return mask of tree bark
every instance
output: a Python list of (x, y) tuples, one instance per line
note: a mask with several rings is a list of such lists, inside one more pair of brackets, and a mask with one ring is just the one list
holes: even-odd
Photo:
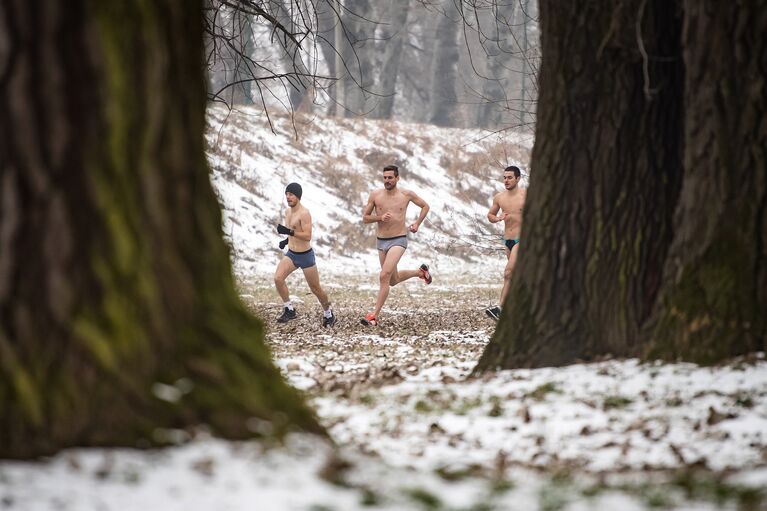
[[(313, 80), (312, 75), (303, 60), (301, 48), (285, 35), (280, 36), (281, 57), (286, 73), (294, 73), (286, 78), (288, 86), (288, 96), (292, 111), (297, 110), (307, 96), (307, 92)], [(275, 18), (292, 33), (297, 33), (301, 28), (296, 27), (295, 19), (296, 13), (291, 11), (291, 5), (286, 5), (285, 0), (281, 0), (271, 5), (275, 10)], [(307, 111), (312, 110), (307, 107)]]
[(452, 0), (447, 0), (444, 4), (446, 11), (438, 22), (434, 42), (434, 51), (430, 71), (430, 93), (428, 122), (440, 126), (452, 126), (454, 122), (453, 116), (457, 103), (456, 87), (457, 77), (456, 65), (459, 57), (457, 38), (458, 33), (457, 24), (451, 17), (456, 12)]
[(342, 19), (342, 41), (337, 41), (343, 62), (336, 64), (343, 82), (343, 99), (339, 99), (347, 117), (354, 117), (364, 115), (370, 112), (374, 105), (375, 98), (371, 95), (375, 65), (375, 49), (374, 38), (375, 26), (369, 20), (374, 19), (373, 15), (374, 3), (370, 0), (346, 0)]
[(76, 445), (142, 446), (162, 442), (162, 430), (206, 423), (216, 435), (244, 439), (266, 431), (263, 420), (277, 434), (293, 427), (320, 433), (321, 428), (296, 391), (286, 385), (271, 361), (260, 322), (245, 311), (233, 286), (228, 252), (222, 239), (220, 210), (210, 184), (203, 142), (205, 94), (202, 60), (202, 4), (172, 0), (109, 2), (74, 0), (65, 4), (42, 0), (4, 0), (0, 5), (0, 45), (5, 52), (0, 81), (0, 393), (0, 457), (28, 458)]
[[(503, 112), (510, 108), (510, 103), (506, 95), (506, 91), (510, 82), (507, 75), (516, 59), (515, 55), (518, 51), (516, 42), (517, 38), (512, 32), (516, 27), (514, 22), (517, 3), (501, 3), (489, 12), (487, 18), (483, 20), (482, 27), (492, 26), (492, 37), (482, 41), (482, 48), (486, 54), (485, 63), (485, 76), (482, 80), (482, 102), (476, 110), (475, 125), (479, 127), (496, 129), (502, 126)], [(527, 16), (523, 11), (522, 16)]]
[[(315, 7), (317, 19), (317, 29), (318, 43), (320, 47), (323, 58), (328, 68), (328, 76), (334, 79), (338, 77), (336, 61), (339, 57), (336, 48), (336, 33), (340, 28), (340, 18), (337, 12), (335, 5), (336, 0), (316, 0)], [(326, 85), (326, 91), (330, 100), (327, 109), (326, 114), (330, 116), (336, 116), (337, 100), (336, 86), (332, 81)]]
[(398, 79), (403, 85), (401, 93), (402, 101), (397, 103), (396, 114), (401, 118), (411, 122), (428, 123), (429, 115), (429, 100), (431, 81), (431, 76), (424, 77), (424, 72), (429, 70), (433, 59), (434, 45), (429, 43), (435, 32), (440, 17), (434, 15), (433, 11), (426, 9), (420, 2), (416, 2), (411, 5), (411, 10), (409, 14), (409, 29), (412, 33), (413, 40), (404, 46)]
[(755, 3), (733, 4), (713, 1), (688, 1), (684, 3), (685, 27), (683, 43), (686, 74), (685, 97), (685, 179), (675, 220), (675, 235), (663, 279), (666, 283), (655, 317), (648, 329), (651, 334), (646, 351), (647, 357), (680, 358), (710, 364), (729, 356), (767, 349), (767, 133), (767, 21), (767, 12)]
[(410, 8), (410, 0), (391, 0), (389, 20), (391, 20), (391, 26), (386, 41), (379, 83), (379, 90), (380, 98), (376, 109), (372, 112), (374, 118), (383, 119), (388, 119), (392, 118), (402, 52), (403, 42), (407, 36), (407, 25)]
[(232, 87), (231, 100), (231, 105), (250, 105), (254, 104), (253, 89), (253, 82), (255, 70), (248, 59), (254, 58), (254, 36), (252, 26), (252, 16), (236, 10), (232, 17), (232, 43), (243, 56), (234, 55), (231, 83), (237, 84)]
[(559, 365), (609, 354), (617, 356), (637, 354), (641, 327), (651, 311), (661, 284), (662, 270), (672, 234), (672, 217), (682, 178), (682, 101), (683, 79), (680, 44), (681, 21), (674, 4), (659, 0), (647, 2), (643, 10), (631, 5), (602, 0), (566, 4), (547, 0), (540, 1), (542, 59), (536, 141), (532, 156), (531, 177), (518, 262), (499, 326), (478, 365), (478, 371), (499, 367)]

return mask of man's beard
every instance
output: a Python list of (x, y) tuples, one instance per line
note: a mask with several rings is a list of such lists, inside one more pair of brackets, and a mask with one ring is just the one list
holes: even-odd
[(384, 187), (388, 190), (393, 189), (395, 185), (394, 183), (390, 183), (386, 182), (388, 183), (384, 183)]

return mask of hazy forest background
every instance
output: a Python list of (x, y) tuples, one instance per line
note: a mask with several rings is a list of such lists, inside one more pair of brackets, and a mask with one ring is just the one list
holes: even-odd
[(215, 2), (208, 7), (206, 17), (206, 59), (209, 71), (209, 99), (231, 105), (260, 105), (271, 109), (347, 117), (360, 116), (457, 127), (477, 127), (497, 130), (523, 127), (531, 132), (534, 122), (539, 60), (537, 2), (528, 0), (459, 2), (432, 0), (368, 0), (296, 2), (286, 0), (259, 2), (259, 9), (230, 2)]

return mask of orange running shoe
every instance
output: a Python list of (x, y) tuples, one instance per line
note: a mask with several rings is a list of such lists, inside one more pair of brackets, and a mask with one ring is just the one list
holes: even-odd
[(426, 264), (422, 264), (419, 269), (420, 274), (419, 277), (420, 278), (425, 281), (425, 284), (429, 285), (432, 281), (432, 276), (430, 275), (429, 268)]
[(377, 326), (378, 322), (375, 313), (371, 312), (365, 316), (365, 318), (360, 320), (363, 325), (370, 326)]

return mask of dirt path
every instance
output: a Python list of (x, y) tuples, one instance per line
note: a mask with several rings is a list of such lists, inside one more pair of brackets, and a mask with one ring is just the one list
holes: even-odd
[[(365, 327), (358, 322), (373, 306), (377, 290), (373, 277), (340, 278), (324, 277), (324, 285), (331, 298), (339, 322), (334, 328), (326, 329), (321, 326), (321, 309), (298, 275), (289, 282), (291, 292), (304, 302), (296, 303), (300, 318), (285, 324), (278, 324), (273, 320), (282, 312), (274, 288), (255, 284), (244, 289), (244, 298), (258, 315), (263, 318), (268, 329), (267, 340), (277, 360), (284, 362), (283, 368), (294, 380), (299, 374), (307, 378), (304, 388), (311, 393), (337, 391), (345, 395), (358, 393), (362, 388), (400, 381), (404, 375), (417, 373), (426, 368), (442, 366), (449, 359), (453, 369), (457, 360), (462, 367), (471, 367), (479, 357), (494, 328), (494, 324), (485, 314), (483, 308), (493, 303), (498, 291), (496, 283), (460, 276), (449, 276), (449, 283), (426, 285), (414, 279), (393, 288), (378, 327)], [(445, 381), (449, 382), (456, 377), (446, 368)]]

